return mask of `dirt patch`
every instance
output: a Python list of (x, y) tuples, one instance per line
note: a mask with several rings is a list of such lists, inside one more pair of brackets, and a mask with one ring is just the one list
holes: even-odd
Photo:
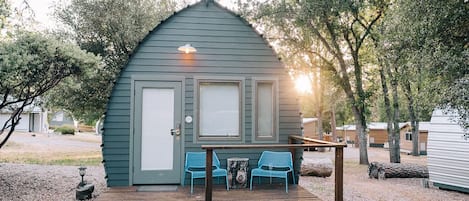
[[(437, 201), (452, 200), (469, 200), (469, 194), (451, 191), (441, 190), (432, 186), (425, 188), (422, 185), (422, 179), (418, 178), (391, 178), (384, 180), (369, 179), (367, 172), (367, 165), (358, 165), (359, 157), (359, 153), (357, 148), (348, 147), (344, 149), (344, 200), (362, 201), (377, 201), (381, 200), (386, 201), (392, 200), (401, 201), (410, 200), (408, 201), (433, 200)], [(331, 177), (324, 178), (304, 176), (300, 178), (300, 185), (312, 193), (324, 200), (334, 200), (334, 172)], [(369, 157), (369, 161), (389, 162), (389, 152), (381, 148), (370, 148), (368, 151)], [(401, 163), (410, 163), (426, 165), (427, 161), (427, 156), (422, 156), (416, 157), (405, 154), (401, 154)], [(329, 158), (334, 159), (334, 150), (327, 152), (304, 152), (304, 158)]]
[(20, 163), (39, 164), (77, 165), (99, 165), (102, 158), (100, 143), (101, 145), (101, 136), (97, 136), (89, 133), (78, 133), (74, 135), (43, 134), (35, 133), (15, 132), (4, 147), (0, 151), (0, 162)]

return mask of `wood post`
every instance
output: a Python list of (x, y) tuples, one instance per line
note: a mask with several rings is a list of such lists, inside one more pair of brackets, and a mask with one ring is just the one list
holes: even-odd
[(207, 148), (206, 151), (206, 170), (205, 187), (206, 187), (205, 192), (205, 201), (212, 201), (212, 180), (213, 182), (212, 173), (212, 169), (213, 153), (213, 149)]
[(339, 146), (335, 147), (335, 201), (343, 201), (343, 148), (344, 147)]
[[(292, 155), (293, 171), (296, 169), (295, 160), (296, 149), (295, 148), (291, 148), (289, 149)], [(288, 140), (289, 144), (294, 144), (294, 140), (293, 138), (289, 138)]]

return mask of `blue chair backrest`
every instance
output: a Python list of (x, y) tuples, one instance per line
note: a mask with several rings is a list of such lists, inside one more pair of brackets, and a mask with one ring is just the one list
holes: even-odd
[(264, 151), (261, 156), (258, 162), (258, 167), (266, 167), (289, 168), (293, 169), (292, 158), (292, 156), (290, 152), (280, 152)]
[[(187, 152), (186, 155), (185, 165), (185, 169), (194, 168), (205, 168), (206, 164), (206, 152)], [(212, 166), (219, 167), (220, 167), (220, 162), (215, 152), (213, 152), (213, 157)]]

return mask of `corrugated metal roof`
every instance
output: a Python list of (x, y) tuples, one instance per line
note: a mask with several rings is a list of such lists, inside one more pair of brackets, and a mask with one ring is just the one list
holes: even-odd
[(317, 121), (319, 119), (317, 118), (303, 118), (302, 120), (303, 124)]
[[(369, 129), (372, 130), (386, 130), (387, 128), (387, 123), (385, 122), (371, 122), (367, 124)], [(343, 130), (352, 131), (356, 130), (356, 125), (343, 125), (345, 126), (337, 127), (336, 126), (336, 130)], [(409, 124), (410, 125), (409, 123), (405, 122), (403, 123), (399, 123), (399, 127), (402, 129), (405, 126)]]

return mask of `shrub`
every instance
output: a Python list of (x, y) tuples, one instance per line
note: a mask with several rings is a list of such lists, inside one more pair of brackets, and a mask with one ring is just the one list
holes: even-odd
[(60, 133), (64, 135), (67, 134), (69, 134), (74, 135), (75, 131), (75, 129), (73, 127), (69, 126), (62, 126), (57, 128), (53, 131)]

